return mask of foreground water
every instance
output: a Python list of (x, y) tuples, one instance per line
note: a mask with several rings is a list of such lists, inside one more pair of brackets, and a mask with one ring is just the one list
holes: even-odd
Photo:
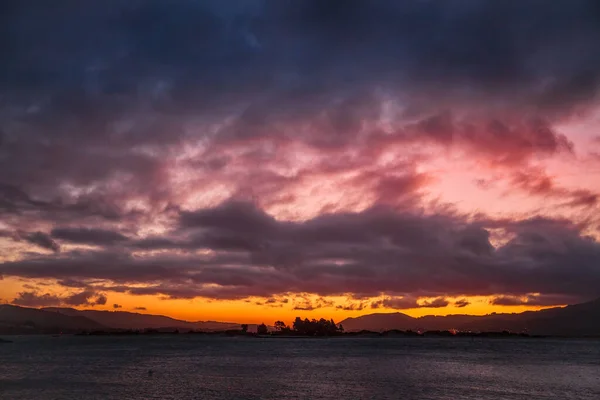
[(142, 399), (434, 399), (462, 400), (467, 399), (600, 399), (600, 341), (580, 340), (430, 338), (398, 338), (270, 339), (244, 338), (223, 338), (181, 335), (156, 337), (12, 337), (13, 343), (0, 344), (0, 399), (20, 400), (99, 399), (115, 400)]

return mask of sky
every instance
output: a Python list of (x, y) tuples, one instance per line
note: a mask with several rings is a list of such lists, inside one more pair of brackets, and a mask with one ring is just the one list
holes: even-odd
[(336, 320), (376, 312), (403, 312), (409, 315), (512, 312), (577, 303), (600, 297), (600, 2), (577, 0), (480, 1), (476, 0), (348, 1), (319, 0), (143, 1), (8, 0), (0, 2), (0, 219), (0, 302), (31, 307), (58, 306), (163, 314), (185, 319), (254, 322), (326, 317)]

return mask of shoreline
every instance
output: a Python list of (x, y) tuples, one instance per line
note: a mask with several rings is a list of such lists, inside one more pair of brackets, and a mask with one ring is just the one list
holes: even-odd
[(50, 333), (0, 333), (0, 343), (13, 343), (13, 341), (2, 338), (17, 337), (28, 337), (37, 336), (52, 337), (58, 339), (62, 337), (170, 337), (175, 336), (192, 337), (196, 336), (220, 338), (276, 339), (345, 339), (349, 338), (372, 339), (425, 339), (432, 338), (455, 339), (521, 339), (525, 340), (538, 339), (560, 339), (583, 340), (600, 340), (600, 335), (576, 336), (546, 335), (531, 335), (512, 333), (486, 332), (469, 334), (440, 334), (434, 333), (412, 334), (384, 333), (372, 332), (366, 333), (350, 332), (338, 335), (322, 335), (322, 336), (267, 334), (268, 335), (251, 333), (241, 334), (235, 334), (219, 332), (187, 332), (183, 333), (167, 332), (114, 332), (102, 331), (104, 332), (74, 333), (64, 333), (60, 334)]

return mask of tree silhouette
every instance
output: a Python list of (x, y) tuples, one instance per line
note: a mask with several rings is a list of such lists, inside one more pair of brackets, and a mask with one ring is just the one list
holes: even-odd
[(257, 334), (261, 335), (265, 335), (268, 334), (268, 330), (267, 326), (263, 323), (257, 326)]
[(294, 333), (299, 335), (312, 336), (329, 336), (338, 334), (342, 332), (343, 328), (339, 329), (333, 320), (327, 320), (323, 318), (317, 321), (316, 319), (309, 320), (307, 319), (302, 320), (300, 317), (296, 317), (293, 323), (292, 328)]
[(304, 321), (299, 317), (296, 317), (294, 321), (292, 326), (294, 331), (300, 333), (305, 331), (304, 327), (305, 325)]
[(274, 327), (277, 331), (282, 332), (288, 331), (291, 329), (282, 321), (277, 321), (274, 323)]
[(247, 333), (248, 329), (248, 324), (242, 324), (241, 327), (242, 332)]

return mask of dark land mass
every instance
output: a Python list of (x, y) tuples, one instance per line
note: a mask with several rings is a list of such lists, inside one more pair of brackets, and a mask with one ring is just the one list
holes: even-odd
[(192, 322), (179, 320), (164, 316), (115, 311), (79, 310), (68, 308), (54, 308), (38, 309), (7, 305), (0, 305), (0, 334), (41, 334), (76, 333), (92, 335), (111, 334), (127, 335), (184, 333), (189, 334), (272, 337), (331, 336), (495, 336), (520, 336), (600, 337), (600, 298), (590, 302), (562, 307), (512, 314), (492, 314), (483, 316), (461, 315), (413, 317), (400, 313), (377, 313), (346, 319), (337, 324), (327, 320), (302, 320), (298, 318), (290, 328), (278, 320), (272, 328), (265, 325), (242, 325), (235, 323), (204, 321)]
[(346, 331), (356, 331), (365, 330), (379, 332), (394, 330), (435, 331), (455, 330), (462, 332), (500, 332), (504, 331), (517, 332), (525, 332), (531, 335), (571, 336), (600, 336), (600, 298), (590, 302), (542, 310), (511, 314), (493, 314), (481, 316), (463, 315), (435, 316), (426, 316), (418, 318), (414, 318), (402, 313), (376, 313), (353, 318), (348, 318), (340, 322)]
[(354, 332), (342, 332), (334, 334), (312, 335), (300, 334), (293, 332), (284, 333), (282, 332), (272, 332), (265, 334), (259, 334), (252, 332), (245, 332), (241, 330), (212, 331), (208, 332), (202, 331), (192, 331), (186, 332), (148, 329), (150, 330), (131, 330), (121, 331), (117, 330), (107, 331), (96, 331), (75, 333), (78, 336), (136, 336), (159, 335), (181, 335), (226, 336), (249, 337), (279, 339), (296, 339), (319, 338), (354, 337), (459, 337), (493, 337), (498, 338), (507, 337), (540, 338), (549, 336), (535, 335), (530, 335), (526, 333), (516, 333), (507, 331), (497, 332), (466, 332), (444, 331), (432, 331), (420, 332), (395, 330), (380, 332), (366, 331), (366, 330)]
[(0, 305), (0, 334), (26, 334), (30, 333), (43, 334), (70, 333), (75, 333), (84, 330), (102, 330), (110, 328), (84, 316), (72, 316), (53, 313), (38, 309), (21, 307), (9, 305)]
[[(161, 315), (144, 314), (131, 312), (121, 311), (81, 310), (70, 308), (48, 307), (41, 310), (72, 316), (82, 316), (90, 319), (104, 326), (114, 329), (154, 329), (203, 330), (207, 331), (220, 330), (235, 329), (239, 327), (239, 323), (208, 321), (199, 321), (193, 322), (176, 319)], [(249, 330), (256, 330), (256, 325), (249, 325)]]

